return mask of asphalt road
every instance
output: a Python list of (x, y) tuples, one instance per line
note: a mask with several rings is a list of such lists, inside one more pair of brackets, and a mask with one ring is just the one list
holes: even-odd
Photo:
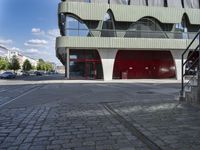
[(0, 149), (66, 149), (77, 150), (81, 149), (92, 150), (96, 149), (131, 150), (155, 150), (159, 149), (182, 150), (199, 150), (200, 146), (199, 140), (200, 136), (199, 120), (200, 116), (200, 109), (183, 103), (179, 103), (178, 98), (180, 87), (180, 83), (174, 80), (130, 80), (105, 82), (101, 81), (70, 81), (64, 80), (63, 76), (56, 75), (44, 76), (39, 77), (33, 76), (11, 80), (0, 80)]

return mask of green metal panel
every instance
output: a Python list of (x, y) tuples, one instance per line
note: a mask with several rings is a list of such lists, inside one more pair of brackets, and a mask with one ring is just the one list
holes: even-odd
[(109, 6), (108, 4), (98, 3), (91, 3), (75, 2), (61, 2), (59, 5), (58, 13), (66, 13), (66, 12), (74, 14), (80, 17), (81, 19), (86, 20), (103, 20), (104, 16), (109, 8)]
[[(71, 48), (81, 48), (86, 49), (84, 48), (97, 49), (104, 49), (102, 48), (111, 49), (138, 49), (136, 50), (140, 49), (145, 50), (143, 49), (150, 50), (165, 50), (163, 49), (169, 50), (173, 50), (186, 49), (187, 46), (191, 40), (181, 39), (160, 39), (140, 38), (120, 38), (92, 37), (67, 37), (63, 36), (65, 37), (58, 37), (56, 41), (56, 48), (66, 47)], [(195, 46), (197, 44), (194, 44), (194, 47), (191, 48), (194, 48)]]
[(105, 17), (104, 16), (108, 9), (111, 9), (114, 15), (116, 21), (135, 22), (141, 18), (146, 16), (150, 16), (158, 19), (160, 22), (165, 23), (180, 23), (182, 19), (184, 13), (186, 13), (188, 16), (191, 24), (200, 24), (200, 17), (198, 17), (200, 13), (200, 9), (190, 9), (176, 8), (156, 7), (152, 7), (128, 5), (113, 5), (97, 3), (91, 3), (71, 2), (62, 2), (59, 4), (59, 8), (58, 13), (71, 13), (76, 15), (80, 17), (81, 19), (86, 20), (101, 20)]
[[(137, 6), (131, 5), (132, 6), (119, 5), (111, 5), (110, 7), (114, 14), (115, 18), (115, 20), (120, 21), (127, 21), (134, 22), (144, 17), (148, 16), (156, 18), (158, 20), (163, 23), (179, 23), (181, 22), (184, 11), (183, 9), (172, 8), (158, 7)], [(177, 15), (174, 15), (175, 14)]]
[(200, 23), (200, 9), (186, 9), (186, 11), (185, 11), (188, 16), (189, 19), (191, 24), (194, 24), (199, 25)]

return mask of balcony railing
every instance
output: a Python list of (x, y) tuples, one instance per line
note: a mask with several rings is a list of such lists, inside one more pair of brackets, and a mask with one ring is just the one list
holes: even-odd
[(155, 31), (137, 30), (122, 30), (104, 29), (100, 30), (94, 29), (89, 29), (91, 30), (85, 29), (80, 29), (66, 28), (65, 31), (65, 35), (63, 36), (77, 36), (94, 37), (115, 37), (132, 38), (160, 38), (177, 39), (192, 39), (196, 36), (196, 32), (183, 32), (177, 31), (173, 32), (167, 31)]

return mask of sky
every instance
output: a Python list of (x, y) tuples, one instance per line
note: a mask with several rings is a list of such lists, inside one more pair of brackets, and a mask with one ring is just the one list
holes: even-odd
[(60, 64), (59, 60), (56, 58), (55, 51), (55, 39), (59, 34), (57, 16), (58, 2), (59, 4), (60, 0), (0, 0), (0, 45), (5, 46), (10, 49), (19, 51), (25, 55), (37, 59), (41, 58), (47, 61), (51, 61)]

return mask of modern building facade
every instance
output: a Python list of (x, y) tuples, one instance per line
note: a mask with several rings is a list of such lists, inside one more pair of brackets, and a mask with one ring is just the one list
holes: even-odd
[[(144, 78), (149, 79), (153, 78), (155, 79), (172, 78), (181, 79), (181, 55), (193, 38), (198, 30), (200, 29), (200, 0), (64, 0), (59, 4), (58, 13), (59, 27), (61, 36), (56, 39), (56, 55), (65, 67), (67, 77), (71, 79), (102, 79), (106, 80), (119, 79), (140, 79)], [(196, 48), (193, 45), (191, 49)]]

